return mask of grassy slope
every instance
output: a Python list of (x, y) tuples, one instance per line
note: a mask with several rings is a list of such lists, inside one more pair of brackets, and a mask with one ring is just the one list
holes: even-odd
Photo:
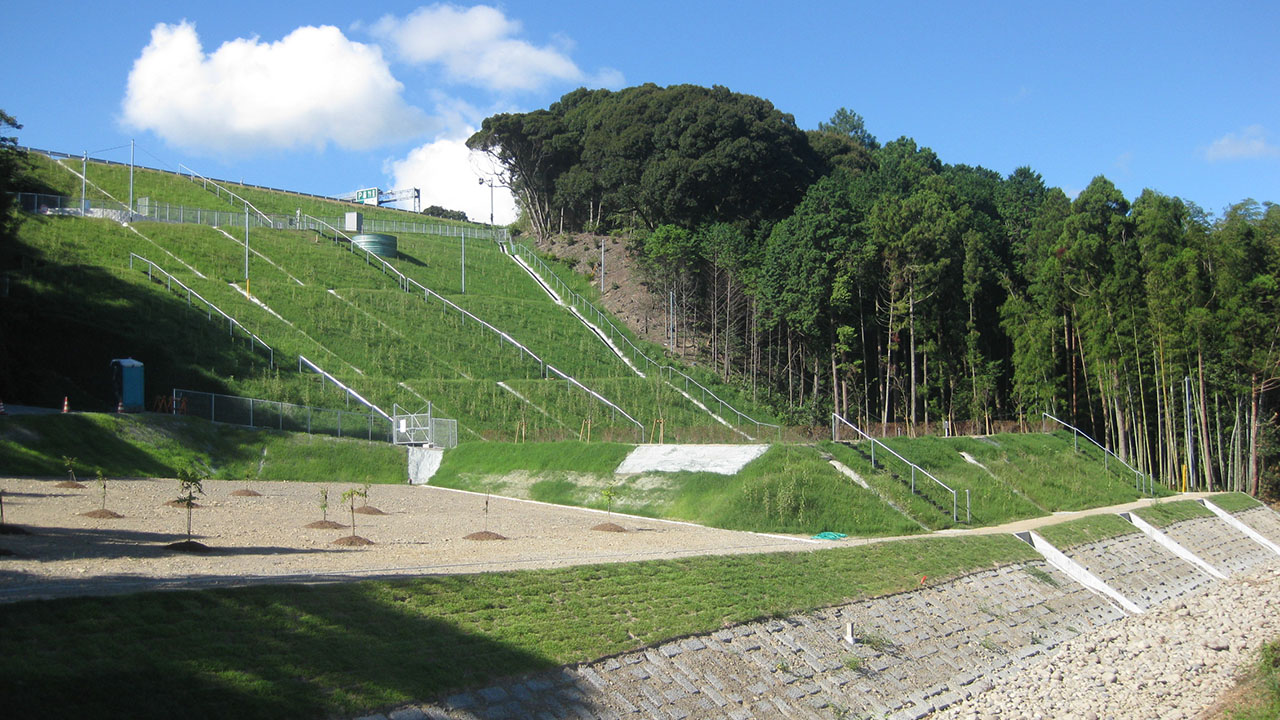
[[(957, 437), (887, 438), (885, 444), (958, 491), (961, 521), (965, 513), (965, 490), (969, 491), (974, 525), (988, 525), (1060, 511), (1070, 511), (1131, 501), (1141, 497), (1130, 478), (1103, 464), (1099, 450), (1084, 447), (1074, 450), (1069, 433), (1059, 432), (1050, 434), (1005, 434), (982, 438)], [(916, 483), (919, 494), (912, 498), (909, 489), (911, 469), (889, 453), (877, 452), (875, 469), (870, 462), (870, 443), (864, 442), (845, 447), (828, 443), (823, 447), (888, 495), (920, 521), (932, 528), (949, 526), (952, 498), (926, 477), (918, 473)], [(982, 466), (967, 461), (961, 453), (967, 453)], [(1168, 491), (1157, 487), (1158, 494), (1167, 495)]]
[(285, 586), (33, 602), (6, 606), (0, 617), (0, 690), (8, 714), (30, 717), (56, 707), (65, 714), (101, 717), (224, 717), (286, 719), (356, 714), (524, 673), (622, 652), (756, 618), (783, 615), (915, 587), (923, 575), (935, 582), (997, 564), (1033, 560), (1034, 551), (1010, 536), (918, 540), (809, 553), (735, 556), (327, 586)]
[[(23, 234), (33, 256), (47, 252), (64, 259), (72, 277), (63, 284), (93, 288), (92, 267), (122, 268), (130, 251), (152, 259), (237, 318), (285, 356), (305, 354), (379, 404), (418, 408), (433, 399), (440, 415), (458, 418), (464, 425), (463, 438), (513, 436), (517, 420), (535, 438), (576, 435), (588, 419), (597, 432), (621, 439), (639, 438), (639, 428), (578, 390), (538, 380), (543, 369), (453, 312), (400, 291), (391, 278), (311, 234), (260, 229), (251, 231), (253, 291), (293, 326), (250, 304), (229, 283), (243, 284), (243, 249), (239, 228), (229, 228), (232, 237), (203, 226), (136, 223), (144, 239), (107, 222), (65, 218), (33, 218)], [(468, 293), (457, 293), (460, 239), (404, 233), (399, 235), (403, 255), (392, 265), (497, 325), (559, 367), (621, 405), (648, 428), (664, 417), (669, 439), (729, 442), (738, 438), (665, 385), (637, 378), (562, 308), (555, 307), (520, 269), (488, 241), (472, 241), (467, 249)], [(148, 358), (161, 375), (148, 374), (149, 383), (167, 390), (172, 385), (261, 396), (295, 402), (326, 404), (319, 385), (284, 373), (268, 373), (245, 357), (236, 369), (203, 374), (191, 367), (168, 373), (170, 360), (142, 342), (134, 342), (131, 355)], [(137, 196), (224, 209), (230, 205), (187, 180), (162, 173), (138, 171)], [(290, 212), (302, 202), (306, 212), (338, 214), (350, 205), (247, 188), (243, 193), (267, 212)], [(127, 168), (91, 165), (89, 177), (117, 198), (127, 197)], [(77, 194), (80, 180), (36, 156), (37, 174), (52, 189)], [(79, 315), (90, 328), (124, 328), (124, 323), (100, 323), (94, 301), (86, 296), (76, 313), (69, 302), (67, 315)], [(43, 387), (53, 384), (49, 378), (24, 377), (16, 386)], [(370, 209), (370, 213), (403, 219), (422, 219), (402, 212)], [(99, 389), (94, 406), (106, 410), (112, 399)], [(495, 385), (503, 379), (528, 401)], [(69, 390), (63, 386), (47, 393), (53, 401)], [(204, 280), (183, 267), (185, 261), (208, 277)], [(204, 376), (221, 377), (214, 388)], [(99, 244), (99, 234), (118, 239)], [(117, 345), (129, 345), (124, 330)], [(85, 368), (67, 375), (83, 377)], [(44, 307), (35, 297), (30, 307)]]
[(388, 483), (405, 481), (404, 449), (383, 443), (220, 425), (193, 418), (146, 414), (139, 415), (75, 414), (35, 415), (0, 417), (0, 475), (29, 476), (65, 475), (63, 456), (76, 457), (76, 472), (82, 477), (91, 477), (98, 470), (111, 477), (174, 477), (179, 469), (191, 466), (203, 468), (214, 478), (278, 480), (344, 480)]

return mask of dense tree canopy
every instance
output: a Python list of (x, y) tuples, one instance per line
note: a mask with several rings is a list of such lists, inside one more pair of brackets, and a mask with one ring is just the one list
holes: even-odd
[(727, 379), (736, 377), (775, 403), (792, 422), (823, 425), (832, 411), (864, 426), (938, 432), (946, 425), (987, 433), (996, 421), (1038, 422), (1045, 411), (1081, 427), (1130, 463), (1167, 481), (1255, 490), (1268, 462), (1280, 462), (1280, 206), (1246, 200), (1212, 219), (1192, 203), (1148, 190), (1132, 201), (1099, 175), (1073, 200), (1025, 166), (1004, 177), (986, 168), (944, 164), (933, 151), (905, 137), (880, 145), (857, 114), (845, 108), (807, 133), (765, 101), (718, 88), (644, 86), (618, 92), (577, 90), (543, 112), (491, 117), (468, 144), (492, 153), (503, 166), (534, 232), (630, 229), (633, 252), (657, 290), (672, 299), (667, 342), (673, 352), (703, 356)]
[(688, 228), (704, 222), (727, 222), (748, 228), (786, 215), (825, 165), (791, 118), (760, 98), (731, 92), (723, 87), (675, 86), (664, 88), (649, 84), (618, 91), (578, 89), (545, 110), (489, 117), (467, 145), (491, 154), (504, 170), (524, 214), (538, 235), (565, 230), (604, 230), (628, 227), (651, 229), (666, 223)]

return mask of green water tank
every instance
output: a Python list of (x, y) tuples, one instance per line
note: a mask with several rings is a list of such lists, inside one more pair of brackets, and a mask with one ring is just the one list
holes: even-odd
[(355, 245), (381, 257), (394, 258), (398, 256), (397, 237), (392, 235), (379, 233), (367, 233), (353, 236), (352, 241)]

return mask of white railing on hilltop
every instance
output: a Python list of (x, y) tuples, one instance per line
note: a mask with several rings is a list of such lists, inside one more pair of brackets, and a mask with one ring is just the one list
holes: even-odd
[[(843, 425), (853, 430), (860, 436), (871, 443), (871, 465), (875, 468), (875, 449), (877, 445), (911, 468), (911, 491), (916, 494), (924, 495), (916, 490), (916, 472), (923, 474), (952, 496), (953, 502), (953, 522), (958, 522), (958, 492), (924, 469), (900, 455), (883, 443), (864, 432), (844, 418), (833, 412), (831, 425), (833, 442), (838, 442), (838, 425)], [(970, 492), (966, 488), (966, 522), (971, 522), (971, 513)]]
[[(270, 366), (274, 368), (274, 349), (254, 333), (246, 328), (239, 322), (178, 279), (155, 263), (144, 257), (130, 252), (129, 263), (130, 270), (134, 268), (135, 260), (146, 265), (145, 271), (150, 279), (154, 282), (162, 282), (166, 284), (168, 289), (172, 292), (175, 285), (185, 291), (188, 305), (192, 304), (193, 298), (206, 306), (209, 318), (212, 322), (212, 314), (216, 313), (228, 321), (229, 333), (233, 333), (235, 328), (240, 329), (252, 343), (259, 345), (268, 352)], [(162, 280), (156, 280), (156, 273), (160, 274)]]
[(690, 385), (697, 388), (702, 396), (701, 400), (706, 406), (708, 396), (719, 405), (721, 415), (727, 410), (742, 424), (753, 424), (759, 433), (760, 428), (769, 428), (781, 432), (781, 426), (756, 420), (738, 410), (693, 378), (674, 366), (657, 362), (651, 358), (611, 321), (605, 313), (579, 293), (571, 288), (531, 249), (521, 243), (511, 242), (508, 246), (524, 261), (555, 283), (561, 296), (581, 312), (590, 311), (612, 341), (621, 340), (632, 361), (649, 369), (657, 370), (660, 375), (665, 374), (668, 382), (677, 375), (684, 380), (684, 390), (688, 393)]
[[(314, 223), (346, 239), (346, 245), (352, 254), (362, 253), (367, 265), (377, 266), (385, 274), (394, 276), (403, 292), (421, 291), (424, 302), (439, 301), (445, 308), (458, 312), (464, 323), (468, 319), (497, 336), (500, 341), (508, 344), (540, 366), (542, 377), (548, 378), (553, 374), (566, 381), (569, 385), (580, 389), (637, 427), (641, 442), (644, 443), (645, 429), (643, 425), (619, 406), (574, 378), (551, 365), (531, 350), (504, 331), (487, 322), (448, 299), (408, 276), (373, 252), (354, 243), (346, 234), (327, 222), (304, 214), (302, 218), (304, 224)], [(313, 226), (309, 228), (319, 231), (320, 227)]]

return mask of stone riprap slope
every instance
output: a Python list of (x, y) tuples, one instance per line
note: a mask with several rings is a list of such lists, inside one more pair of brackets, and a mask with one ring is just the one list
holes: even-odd
[[(388, 713), (390, 720), (501, 718), (775, 718), (887, 717), (900, 720), (941, 714), (945, 717), (1167, 717), (1190, 716), (1213, 700), (1261, 642), (1277, 635), (1276, 619), (1261, 620), (1269, 594), (1280, 589), (1280, 558), (1256, 543), (1238, 544), (1238, 532), (1219, 519), (1184, 521), (1166, 528), (1201, 551), (1223, 545), (1249, 558), (1248, 563), (1218, 561), (1235, 570), (1230, 581), (1215, 581), (1139, 533), (1072, 548), (1070, 554), (1121, 587), (1121, 592), (1150, 610), (1134, 618), (1041, 561), (997, 568), (911, 592), (865, 600), (793, 617), (748, 623), (573, 667), (509, 681)], [(1274, 512), (1247, 511), (1250, 526), (1259, 527), (1275, 519)], [(1137, 584), (1153, 583), (1144, 596)]]
[(1256, 660), (1260, 647), (1280, 635), (1280, 617), (1270, 605), (1280, 591), (1280, 563), (1268, 559), (1250, 572), (1212, 583), (1204, 591), (1156, 607), (1144, 614), (1130, 617), (1064, 644), (1054, 654), (1037, 659), (1019, 672), (1003, 678), (998, 687), (936, 715), (939, 720), (977, 720), (981, 718), (1045, 718), (1185, 720), (1196, 717), (1234, 684), (1234, 677)]
[(1155, 605), (1191, 592), (1213, 580), (1209, 574), (1182, 559), (1140, 531), (1099, 542), (1086, 544), (1066, 549), (1065, 554), (1093, 573), (1126, 598), (1145, 610)]

